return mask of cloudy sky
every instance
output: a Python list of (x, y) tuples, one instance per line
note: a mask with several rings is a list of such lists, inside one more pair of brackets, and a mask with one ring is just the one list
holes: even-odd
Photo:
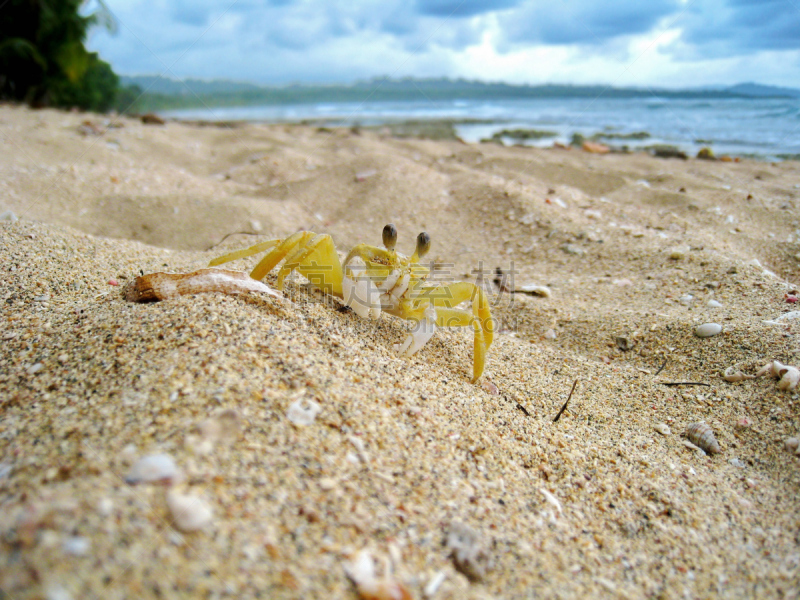
[(646, 86), (683, 87), (751, 81), (767, 84), (800, 87), (800, 0), (481, 0), (106, 0), (119, 25), (115, 36), (98, 29), (92, 33), (89, 44), (121, 74), (161, 74), (174, 77), (221, 78), (271, 84), (299, 82), (335, 83), (381, 76), (452, 77), (518, 83), (591, 83)]

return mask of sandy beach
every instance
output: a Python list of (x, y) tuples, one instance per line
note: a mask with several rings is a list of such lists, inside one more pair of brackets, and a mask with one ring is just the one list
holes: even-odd
[[(786, 441), (800, 436), (799, 390), (779, 388), (776, 376), (727, 382), (725, 369), (751, 376), (771, 361), (800, 366), (798, 272), (800, 265), (800, 163), (663, 159), (644, 154), (609, 154), (391, 137), (389, 132), (288, 125), (145, 125), (139, 120), (0, 105), (0, 213), (11, 211), (0, 224), (2, 279), (0, 393), (0, 598), (352, 598), (511, 599), (534, 598), (800, 598), (800, 461)], [(143, 273), (195, 271), (225, 252), (302, 230), (331, 234), (341, 254), (360, 242), (380, 245), (382, 227), (391, 221), (399, 231), (398, 251), (411, 255), (418, 232), (430, 233), (437, 281), (476, 281), (487, 289), (498, 329), (482, 379), (472, 385), (472, 330), (442, 329), (411, 359), (396, 355), (411, 323), (385, 314), (368, 322), (294, 276), (279, 299), (263, 293), (189, 295), (150, 304), (127, 303), (122, 290)], [(721, 451), (710, 455), (686, 445), (685, 428), (702, 420), (712, 429)], [(364, 549), (375, 562), (379, 582), (353, 582), (353, 566)], [(305, 425), (290, 417), (297, 405), (320, 408)], [(719, 324), (721, 333), (699, 338), (697, 326)], [(161, 455), (155, 477), (141, 458)], [(225, 266), (247, 272), (258, 256)], [(522, 291), (531, 285), (546, 288), (539, 296)], [(503, 287), (494, 282), (498, 267), (506, 275)], [(568, 407), (554, 423), (576, 380)], [(370, 583), (386, 593), (367, 596)]]

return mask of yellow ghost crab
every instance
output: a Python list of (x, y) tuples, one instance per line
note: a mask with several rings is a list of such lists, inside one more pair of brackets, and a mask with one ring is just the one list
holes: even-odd
[[(383, 230), (383, 248), (362, 244), (356, 245), (341, 263), (331, 235), (300, 231), (284, 239), (269, 240), (216, 258), (210, 262), (211, 266), (269, 251), (250, 273), (251, 278), (260, 281), (282, 261), (276, 287), (282, 291), (285, 277), (295, 270), (306, 277), (313, 286), (340, 299), (362, 318), (377, 319), (382, 311), (415, 323), (407, 339), (394, 347), (402, 355), (411, 356), (421, 349), (431, 338), (437, 327), (472, 327), (474, 334), (473, 383), (480, 377), (484, 369), (486, 354), (493, 340), (494, 324), (483, 288), (467, 282), (455, 282), (440, 286), (427, 283), (430, 270), (418, 262), (430, 250), (430, 236), (424, 232), (419, 234), (415, 251), (410, 258), (396, 251), (397, 231), (394, 225), (388, 223)], [(471, 310), (456, 308), (460, 303), (471, 300)]]

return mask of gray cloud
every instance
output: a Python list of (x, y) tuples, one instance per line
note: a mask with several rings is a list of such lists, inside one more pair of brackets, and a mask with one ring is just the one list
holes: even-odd
[(603, 3), (592, 0), (566, 0), (546, 4), (533, 0), (519, 10), (501, 16), (501, 24), (506, 35), (506, 41), (514, 46), (535, 44), (558, 45), (579, 44), (598, 45), (620, 36), (645, 33), (651, 30), (663, 17), (675, 13), (679, 6), (678, 0), (652, 0), (646, 3), (627, 0), (609, 0)]
[(684, 45), (684, 51), (691, 55), (699, 54), (714, 57), (746, 54), (756, 50), (787, 50), (800, 48), (800, 3), (786, 0), (713, 0), (690, 4), (678, 23), (684, 28), (681, 39)]
[(492, 1), (480, 0), (416, 0), (414, 6), (419, 14), (440, 17), (465, 17), (488, 13), (510, 8), (520, 4), (521, 0), (496, 0)]

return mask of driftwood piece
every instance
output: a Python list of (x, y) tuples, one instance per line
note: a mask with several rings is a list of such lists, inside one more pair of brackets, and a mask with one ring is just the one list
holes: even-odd
[(174, 274), (159, 272), (148, 274), (138, 277), (125, 288), (124, 294), (127, 301), (141, 303), (154, 302), (183, 295), (188, 295), (209, 292), (219, 292), (227, 294), (237, 294), (249, 292), (263, 292), (276, 297), (282, 297), (279, 293), (263, 283), (252, 278), (245, 273), (234, 271), (210, 268), (206, 268), (191, 273), (181, 274)]

